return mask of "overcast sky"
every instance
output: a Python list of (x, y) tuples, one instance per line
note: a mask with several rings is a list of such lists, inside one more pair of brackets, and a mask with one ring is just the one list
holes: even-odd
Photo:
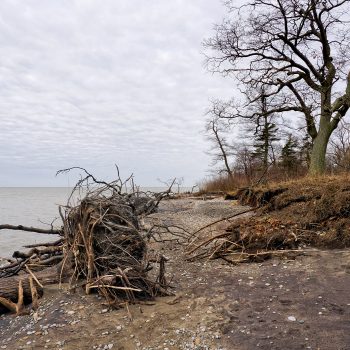
[(209, 148), (203, 135), (204, 114), (211, 98), (226, 97), (232, 95), (232, 82), (205, 72), (201, 41), (212, 33), (213, 24), (221, 21), (225, 10), (220, 0), (49, 0), (0, 0), (0, 186), (63, 186), (72, 184), (74, 176), (55, 177), (56, 170), (72, 166), (83, 166), (100, 178), (111, 179), (114, 175), (114, 164), (118, 164), (124, 177), (134, 172), (136, 182), (144, 186), (159, 184), (157, 178), (166, 180), (174, 176), (183, 177), (188, 186), (205, 177), (210, 161), (205, 151)]

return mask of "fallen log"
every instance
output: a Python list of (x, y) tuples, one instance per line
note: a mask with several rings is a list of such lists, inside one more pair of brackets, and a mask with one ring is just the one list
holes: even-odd
[(18, 230), (22, 231), (40, 233), (45, 234), (49, 234), (62, 235), (62, 230), (52, 229), (42, 229), (33, 227), (29, 227), (21, 225), (15, 225), (4, 224), (0, 225), (0, 230), (8, 229), (9, 230)]
[(19, 259), (26, 259), (31, 257), (34, 255), (40, 256), (46, 254), (53, 254), (58, 252), (62, 252), (62, 246), (55, 246), (51, 247), (46, 247), (41, 249), (37, 248), (32, 248), (30, 251), (26, 252), (15, 251), (12, 256), (14, 258)]
[[(26, 305), (32, 303), (33, 299), (36, 304), (38, 301), (34, 299), (43, 296), (43, 286), (64, 282), (70, 276), (72, 272), (70, 265), (61, 263), (55, 266), (50, 267), (34, 274), (36, 280), (32, 281), (33, 273), (23, 274), (10, 277), (0, 278), (0, 315), (9, 311), (14, 311), (12, 308), (14, 304), (20, 304), (21, 300), (20, 300), (23, 296), (23, 304)], [(21, 287), (23, 290), (23, 294), (21, 297)], [(35, 285), (35, 289), (34, 291), (33, 285)]]
[(62, 245), (64, 242), (63, 238), (60, 238), (59, 240), (52, 242), (38, 243), (25, 245), (22, 247), (26, 248), (30, 248), (45, 247), (52, 247)]

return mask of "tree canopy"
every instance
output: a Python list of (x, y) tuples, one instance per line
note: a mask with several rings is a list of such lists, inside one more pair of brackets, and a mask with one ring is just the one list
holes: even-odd
[[(349, 69), (350, 39), (348, 27), (350, 0), (254, 0), (240, 7), (234, 7), (235, 0), (227, 0), (228, 15), (222, 24), (216, 26), (214, 37), (205, 40), (205, 45), (210, 51), (207, 62), (209, 70), (233, 77), (239, 84), (245, 98), (244, 104), (237, 105), (230, 102), (230, 107), (222, 117), (227, 118), (254, 118), (275, 113), (297, 113), (303, 116), (307, 131), (313, 141), (310, 163), (310, 173), (315, 174), (323, 173), (325, 169), (325, 156), (329, 139), (339, 122), (348, 112), (350, 105), (350, 78)], [(266, 99), (267, 110), (263, 112), (250, 107), (262, 98)]]

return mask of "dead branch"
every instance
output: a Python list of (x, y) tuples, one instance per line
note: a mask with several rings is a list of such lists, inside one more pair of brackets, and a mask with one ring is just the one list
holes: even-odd
[(29, 227), (21, 225), (17, 225), (2, 224), (4, 225), (0, 225), (0, 230), (5, 230), (3, 229), (11, 230), (15, 230), (31, 232), (39, 233), (44, 234), (49, 234), (62, 235), (62, 231), (60, 228), (59, 230), (55, 229), (42, 229), (33, 227)]

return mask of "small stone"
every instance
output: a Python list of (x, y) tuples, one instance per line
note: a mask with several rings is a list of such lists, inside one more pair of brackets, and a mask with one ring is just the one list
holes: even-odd
[(304, 324), (306, 322), (304, 320), (300, 320), (298, 321), (300, 324)]
[(115, 344), (111, 343), (107, 345), (108, 350), (109, 349), (112, 349), (114, 345)]
[(287, 320), (288, 318), (288, 321), (295, 322), (296, 321), (296, 317), (294, 316), (288, 316)]
[(66, 313), (69, 315), (74, 315), (75, 313), (75, 311), (71, 310)]
[(121, 331), (122, 330), (122, 326), (120, 325), (119, 324), (116, 328), (117, 331)]
[(108, 309), (104, 309), (100, 312), (103, 314), (108, 312)]

